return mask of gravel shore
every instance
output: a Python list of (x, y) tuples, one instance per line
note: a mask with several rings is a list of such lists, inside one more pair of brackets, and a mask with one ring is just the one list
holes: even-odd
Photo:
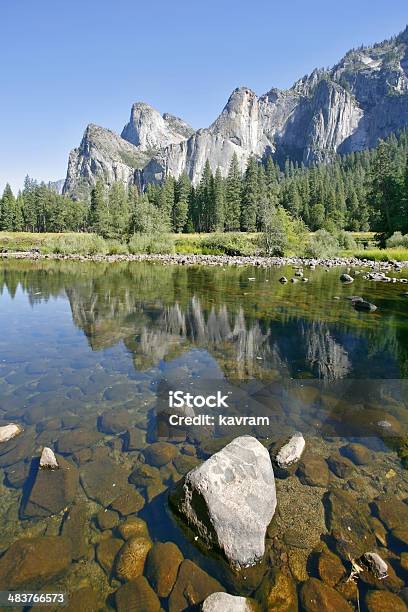
[(68, 260), (72, 261), (109, 262), (153, 262), (165, 264), (182, 265), (234, 266), (276, 267), (289, 265), (303, 267), (323, 266), (328, 268), (335, 267), (364, 267), (383, 271), (398, 270), (408, 268), (408, 261), (398, 262), (382, 262), (352, 257), (342, 257), (311, 259), (296, 257), (231, 256), (227, 255), (179, 254), (138, 254), (114, 255), (44, 254), (34, 251), (0, 253), (0, 259), (48, 260), (63, 261)]

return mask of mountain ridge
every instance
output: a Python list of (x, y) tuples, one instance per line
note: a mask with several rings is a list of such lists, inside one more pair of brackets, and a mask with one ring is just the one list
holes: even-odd
[(220, 114), (209, 127), (195, 130), (181, 119), (167, 113), (162, 114), (144, 101), (132, 105), (130, 117), (120, 136), (110, 130), (91, 124), (86, 129), (80, 145), (70, 153), (64, 193), (77, 197), (91, 188), (99, 177), (109, 184), (117, 180), (143, 188), (147, 183), (162, 181), (168, 174), (177, 177), (185, 171), (195, 185), (199, 181), (207, 158), (214, 173), (218, 167), (226, 176), (232, 158), (235, 153), (242, 171), (251, 155), (261, 159), (271, 155), (281, 164), (287, 159), (307, 165), (316, 162), (329, 162), (335, 155), (354, 152), (375, 146), (379, 139), (408, 125), (408, 26), (399, 35), (373, 45), (350, 50), (330, 69), (316, 69), (296, 81), (290, 88), (282, 90), (273, 87), (259, 97), (249, 87), (241, 86), (233, 91)]

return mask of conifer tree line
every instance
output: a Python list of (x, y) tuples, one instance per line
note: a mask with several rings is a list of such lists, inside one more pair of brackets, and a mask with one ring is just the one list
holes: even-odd
[(270, 211), (282, 207), (294, 218), (302, 220), (312, 232), (324, 228), (333, 233), (340, 230), (359, 231), (375, 231), (387, 237), (397, 230), (408, 234), (408, 130), (398, 135), (392, 135), (374, 149), (337, 157), (330, 163), (304, 167), (289, 161), (280, 169), (270, 156), (262, 163), (254, 158), (249, 159), (245, 172), (241, 174), (237, 157), (233, 157), (226, 177), (222, 176), (218, 168), (214, 175), (207, 160), (200, 183), (194, 187), (185, 173), (177, 179), (169, 177), (160, 185), (149, 184), (143, 194), (134, 185), (128, 188), (121, 183), (115, 183), (109, 189), (99, 180), (93, 188), (87, 201), (73, 200), (27, 177), (22, 190), (15, 196), (8, 184), (0, 201), (0, 230), (13, 231), (50, 232), (95, 232), (106, 238), (125, 239), (136, 232), (149, 233), (168, 231), (177, 232), (221, 232), (238, 231), (251, 232), (262, 231), (266, 217)]

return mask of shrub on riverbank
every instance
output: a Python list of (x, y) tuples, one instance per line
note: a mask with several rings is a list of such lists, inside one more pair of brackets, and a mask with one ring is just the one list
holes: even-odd
[(68, 255), (73, 253), (83, 255), (109, 254), (108, 242), (95, 234), (68, 234), (66, 235), (49, 236), (44, 242), (40, 249), (42, 252)]
[(150, 253), (161, 254), (170, 254), (175, 252), (174, 240), (170, 234), (149, 234), (135, 233), (130, 239), (128, 245), (129, 252), (132, 254)]
[(394, 232), (392, 236), (386, 240), (386, 247), (389, 248), (396, 248), (401, 247), (404, 249), (408, 249), (408, 234), (403, 235), (402, 233), (398, 231), (399, 232)]
[(218, 234), (212, 234), (207, 236), (200, 240), (199, 247), (201, 254), (223, 254), (233, 256), (251, 256), (257, 254), (258, 250), (257, 241), (243, 233), (222, 233)]
[(305, 256), (310, 258), (331, 257), (338, 255), (340, 248), (339, 243), (336, 237), (328, 232), (327, 230), (321, 229), (310, 236), (304, 251)]

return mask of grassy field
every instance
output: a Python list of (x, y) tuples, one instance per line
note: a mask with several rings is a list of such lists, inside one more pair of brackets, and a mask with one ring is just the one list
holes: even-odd
[(377, 261), (384, 261), (382, 262), (391, 261), (408, 261), (408, 249), (401, 248), (397, 247), (398, 248), (390, 248), (386, 249), (372, 248), (365, 250), (361, 250), (352, 253), (352, 255), (361, 259), (367, 259)]
[[(197, 234), (172, 234), (159, 240), (150, 237), (150, 241), (134, 239), (128, 244), (113, 240), (106, 240), (94, 234), (78, 233), (56, 233), (0, 232), (0, 251), (26, 251), (37, 249), (42, 253), (71, 254), (91, 255), (96, 254), (121, 254), (145, 252), (174, 252), (182, 254), (217, 254), (240, 255), (255, 255), (259, 250), (258, 245), (259, 235), (255, 233)], [(408, 249), (401, 248), (383, 249), (375, 248), (374, 233), (360, 232), (352, 234), (357, 244), (356, 249), (339, 253), (345, 256), (355, 256), (361, 259), (369, 259), (379, 261), (408, 261)]]

